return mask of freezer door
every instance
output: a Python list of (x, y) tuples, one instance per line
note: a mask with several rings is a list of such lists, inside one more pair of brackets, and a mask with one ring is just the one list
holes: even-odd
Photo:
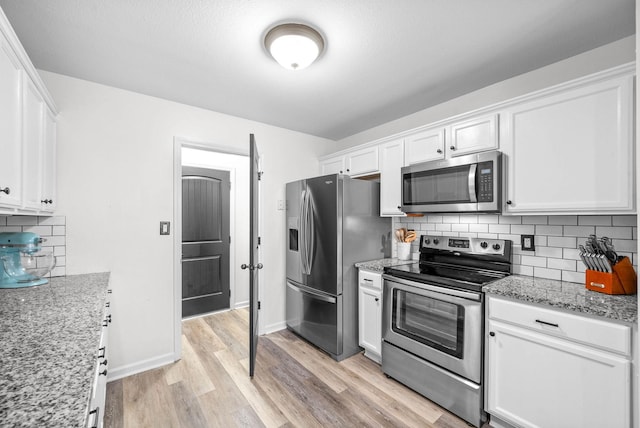
[(301, 252), (300, 210), (302, 202), (302, 191), (305, 183), (303, 180), (286, 184), (286, 213), (287, 219), (286, 242), (286, 263), (287, 277), (297, 283), (303, 283)]
[(287, 280), (286, 301), (286, 323), (289, 328), (315, 345), (334, 356), (339, 356), (343, 352), (341, 319), (340, 315), (342, 311), (342, 296), (332, 296), (316, 292), (302, 286), (298, 286)]
[(308, 199), (307, 207), (311, 214), (308, 218), (313, 224), (307, 226), (307, 230), (311, 235), (304, 238), (302, 245), (307, 245), (307, 273), (303, 272), (302, 284), (321, 292), (333, 295), (342, 295), (342, 216), (342, 185), (341, 178), (337, 175), (327, 175), (306, 180), (306, 195)]

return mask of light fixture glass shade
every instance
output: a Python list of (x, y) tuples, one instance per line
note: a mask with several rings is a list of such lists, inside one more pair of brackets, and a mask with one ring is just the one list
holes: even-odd
[(322, 52), (324, 48), (324, 41), (321, 35), (314, 29), (305, 25), (299, 24), (282, 24), (271, 29), (267, 34), (265, 38), (265, 46), (275, 60), (285, 68), (293, 70), (300, 70), (305, 68), (315, 61)]

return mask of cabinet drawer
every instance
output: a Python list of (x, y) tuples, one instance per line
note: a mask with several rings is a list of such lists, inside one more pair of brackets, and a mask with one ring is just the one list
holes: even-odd
[(378, 290), (382, 290), (382, 274), (364, 270), (359, 270), (359, 285), (362, 286)]
[(622, 325), (554, 310), (493, 297), (489, 297), (488, 312), (490, 319), (500, 320), (547, 334), (572, 340), (625, 355), (630, 355), (631, 347), (631, 332), (629, 327)]

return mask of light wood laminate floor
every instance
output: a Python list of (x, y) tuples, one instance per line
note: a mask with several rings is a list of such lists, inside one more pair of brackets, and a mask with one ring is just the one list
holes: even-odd
[(255, 377), (248, 377), (248, 310), (235, 310), (183, 321), (182, 360), (170, 365), (111, 382), (107, 386), (105, 426), (110, 428), (169, 427), (197, 428), (206, 427), (406, 427), (468, 428), (465, 422), (392, 379), (387, 378), (377, 364), (360, 354), (338, 363), (325, 354), (287, 330), (260, 337)]

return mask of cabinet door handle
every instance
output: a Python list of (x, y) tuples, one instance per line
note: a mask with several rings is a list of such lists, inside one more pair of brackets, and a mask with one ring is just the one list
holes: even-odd
[(8, 187), (4, 187), (6, 188), (0, 188), (0, 192), (2, 192), (6, 194), (7, 195), (11, 194), (10, 193), (10, 188)]
[(90, 411), (89, 413), (90, 417), (92, 415), (94, 416), (94, 420), (92, 424), (90, 424), (90, 427), (92, 428), (96, 428), (98, 427), (99, 413), (99, 407), (96, 407), (96, 408)]
[(451, 147), (450, 145), (450, 150), (455, 151), (456, 149), (456, 147), (452, 145)]
[(495, 332), (489, 332), (489, 334), (492, 338), (493, 337), (495, 336)]
[(441, 149), (437, 149), (436, 151), (438, 154), (442, 154), (442, 150)]
[(377, 296), (375, 299), (375, 302), (378, 302), (379, 300), (379, 299)]
[(511, 205), (512, 203), (512, 201), (511, 200), (507, 200), (506, 203), (507, 205)]
[(363, 281), (368, 282), (374, 282), (370, 279), (364, 278)]
[(551, 326), (557, 328), (559, 327), (559, 324), (553, 323), (548, 322), (536, 319), (535, 322), (541, 324)]

